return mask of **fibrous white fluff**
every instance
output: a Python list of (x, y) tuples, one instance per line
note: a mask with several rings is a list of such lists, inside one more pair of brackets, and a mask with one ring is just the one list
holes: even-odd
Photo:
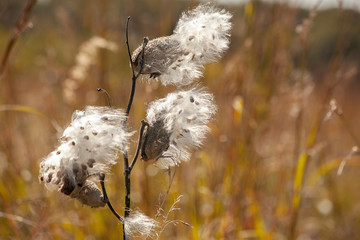
[(142, 149), (142, 158), (145, 160), (156, 160), (156, 165), (160, 168), (165, 169), (179, 164), (180, 162), (189, 160), (191, 151), (201, 145), (206, 134), (209, 130), (207, 124), (216, 111), (216, 106), (213, 100), (213, 95), (207, 92), (203, 89), (197, 89), (195, 88), (190, 90), (177, 92), (168, 94), (167, 98), (156, 100), (150, 104), (147, 111), (147, 120), (150, 126)]
[(127, 148), (127, 140), (130, 134), (125, 131), (122, 124), (126, 117), (122, 110), (105, 107), (101, 107), (87, 106), (84, 111), (75, 111), (72, 116), (72, 120), (70, 124), (65, 130), (60, 140), (60, 146), (43, 159), (40, 165), (40, 170), (39, 179), (50, 189), (56, 189), (67, 195), (74, 197), (81, 196), (87, 196), (93, 194), (97, 191), (95, 186), (86, 179), (92, 174), (103, 173), (108, 171), (112, 165), (116, 164), (119, 151), (125, 151)]
[(229, 46), (230, 40), (229, 41), (231, 26), (230, 20), (232, 16), (230, 13), (224, 10), (220, 10), (210, 5), (206, 4), (199, 6), (193, 10), (183, 13), (174, 31), (174, 35), (177, 35), (184, 49), (194, 54), (194, 61), (204, 64), (216, 61)]
[[(158, 38), (149, 41), (145, 48), (143, 74), (150, 74), (150, 78), (157, 76), (164, 85), (170, 84), (171, 85), (185, 86), (202, 76), (203, 65), (209, 63), (214, 62), (221, 57), (224, 51), (228, 49), (231, 26), (230, 20), (232, 16), (228, 11), (218, 9), (208, 4), (203, 4), (192, 10), (182, 14), (172, 35)], [(132, 59), (136, 70), (139, 71), (142, 54), (142, 45), (133, 52)]]
[(139, 235), (151, 237), (155, 235), (158, 224), (156, 220), (149, 217), (145, 215), (139, 211), (132, 211), (129, 216), (125, 218), (124, 227), (126, 235), (129, 236)]

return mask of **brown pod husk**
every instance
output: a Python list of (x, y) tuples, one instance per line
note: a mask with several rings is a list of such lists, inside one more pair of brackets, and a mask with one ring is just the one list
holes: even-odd
[(104, 207), (106, 204), (106, 202), (101, 191), (95, 183), (89, 180), (86, 180), (83, 186), (81, 187), (78, 186), (72, 193), (69, 197), (75, 198), (81, 202), (83, 204), (90, 206), (94, 208), (100, 207)]
[[(156, 76), (160, 75), (167, 70), (167, 68), (177, 60), (180, 57), (178, 56), (183, 54), (180, 47), (180, 42), (173, 36), (166, 36), (150, 40), (145, 48), (144, 57), (144, 63), (142, 71), (142, 74), (152, 74)], [(140, 69), (140, 63), (142, 56), (142, 51), (143, 47), (139, 46), (133, 53), (132, 58), (134, 69), (137, 73)]]
[(167, 150), (168, 150), (170, 142), (170, 135), (166, 129), (164, 128), (164, 124), (162, 120), (158, 120), (153, 124), (149, 127), (148, 133), (144, 136), (144, 140), (141, 152), (142, 159), (146, 161), (151, 160), (156, 160)]

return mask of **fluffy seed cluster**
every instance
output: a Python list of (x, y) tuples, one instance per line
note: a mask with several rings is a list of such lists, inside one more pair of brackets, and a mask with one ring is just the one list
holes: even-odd
[(142, 158), (145, 160), (156, 160), (156, 165), (160, 168), (165, 169), (179, 164), (180, 162), (189, 160), (191, 151), (201, 145), (206, 134), (209, 130), (207, 124), (216, 111), (216, 106), (213, 101), (213, 95), (207, 92), (203, 89), (195, 89), (197, 88), (186, 91), (181, 91), (168, 94), (167, 98), (156, 100), (150, 104), (147, 111), (147, 120), (150, 126), (144, 141), (142, 152)]
[(174, 36), (176, 34), (182, 45), (187, 51), (194, 53), (194, 61), (204, 64), (216, 61), (229, 47), (230, 39), (229, 41), (231, 26), (230, 19), (232, 18), (231, 14), (224, 10), (220, 10), (210, 5), (201, 5), (191, 11), (185, 12), (179, 20), (174, 32)]
[(83, 111), (74, 111), (71, 123), (65, 130), (60, 140), (60, 146), (43, 159), (40, 165), (40, 170), (39, 179), (50, 189), (56, 189), (65, 194), (78, 199), (85, 204), (95, 207), (99, 204), (103, 205), (101, 191), (97, 188), (96, 184), (88, 180), (89, 176), (98, 173), (103, 173), (108, 171), (112, 165), (116, 164), (119, 151), (123, 151), (127, 149), (127, 140), (130, 135), (122, 127), (122, 123), (126, 118), (122, 110), (105, 107), (97, 107), (89, 106)]
[(132, 211), (129, 217), (125, 218), (125, 231), (127, 236), (142, 235), (142, 236), (151, 237), (155, 235), (158, 224), (155, 220), (146, 216), (142, 213), (139, 211)]
[[(208, 4), (203, 4), (190, 11), (183, 13), (172, 35), (151, 40), (147, 45), (145, 49), (143, 74), (149, 74), (152, 79), (158, 77), (164, 85), (172, 85), (183, 86), (191, 83), (202, 75), (203, 64), (214, 62), (221, 57), (224, 51), (228, 49), (231, 26), (230, 20), (232, 16), (227, 11), (218, 9)], [(133, 52), (132, 60), (137, 71), (140, 67), (140, 61), (142, 53), (142, 45)]]

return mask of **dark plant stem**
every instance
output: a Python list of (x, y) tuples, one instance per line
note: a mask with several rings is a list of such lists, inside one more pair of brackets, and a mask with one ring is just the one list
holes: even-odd
[[(140, 68), (137, 74), (135, 74), (135, 72), (132, 61), (130, 48), (128, 40), (128, 26), (130, 18), (130, 17), (127, 18), (126, 27), (126, 43), (132, 71), (132, 86), (128, 103), (126, 111), (126, 118), (127, 116), (128, 118), (130, 112), (134, 96), (135, 95), (136, 83), (137, 78), (139, 77), (143, 69), (144, 63), (144, 56), (145, 48), (148, 42), (148, 38), (144, 38), (142, 48), (142, 54), (140, 62)], [(125, 205), (124, 214), (125, 220), (130, 214), (130, 201), (131, 183), (130, 178), (131, 170), (134, 165), (136, 161), (136, 160), (132, 162), (132, 166), (130, 169), (129, 163), (128, 154), (126, 150), (123, 155), (124, 168), (125, 190)], [(126, 240), (130, 237), (126, 235), (125, 230), (125, 225), (123, 222), (123, 239)], [(126, 128), (127, 123), (127, 117), (124, 122), (123, 123), (123, 127)]]
[[(130, 178), (130, 173), (129, 166), (128, 155), (126, 151), (123, 155), (124, 165), (124, 169), (125, 187), (125, 203), (124, 216), (125, 218), (129, 216), (130, 212), (130, 189), (131, 185)], [(124, 240), (128, 239), (125, 232), (125, 224), (123, 224), (123, 238)]]
[(148, 42), (148, 38), (144, 38), (142, 48), (143, 48), (140, 63), (140, 68), (139, 72), (135, 75), (133, 67), (133, 63), (131, 58), (130, 49), (129, 45), (128, 40), (126, 41), (128, 48), (129, 56), (131, 64), (132, 72), (132, 86), (130, 95), (127, 108), (126, 111), (126, 116), (128, 116), (130, 112), (134, 96), (136, 87), (136, 81), (137, 79), (140, 75), (143, 69), (144, 63), (144, 50)]
[(29, 18), (32, 10), (37, 1), (38, 0), (28, 0), (27, 4), (25, 6), (22, 10), (19, 18), (14, 29), (11, 37), (8, 43), (7, 44), (5, 51), (0, 64), (0, 81), (1, 79), (3, 74), (9, 57), (12, 50), (20, 34), (29, 26), (28, 23)]
[(112, 107), (111, 103), (111, 99), (108, 93), (105, 89), (99, 88), (96, 90), (99, 92), (104, 92), (107, 98), (108, 104), (110, 108)]
[(137, 160), (139, 155), (140, 149), (142, 149), (143, 143), (143, 135), (145, 127), (149, 128), (149, 124), (146, 121), (142, 120), (141, 121), (141, 127), (139, 133), (138, 145), (136, 151), (136, 152), (132, 161), (129, 168), (131, 172)]
[(132, 60), (130, 47), (128, 39), (128, 29), (130, 18), (130, 16), (128, 16), (126, 23), (126, 44), (129, 58), (130, 62), (130, 64), (132, 72), (132, 75), (134, 78), (135, 74), (133, 65), (133, 61)]
[(124, 223), (124, 219), (116, 212), (111, 203), (107, 195), (105, 186), (104, 182), (105, 178), (105, 174), (103, 173), (101, 173), (97, 176), (99, 176), (100, 183), (103, 193), (104, 200), (111, 211), (120, 221), (123, 225)]

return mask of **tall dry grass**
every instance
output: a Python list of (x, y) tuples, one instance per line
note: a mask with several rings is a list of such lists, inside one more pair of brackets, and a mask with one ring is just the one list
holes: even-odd
[[(203, 80), (215, 95), (219, 110), (211, 126), (212, 131), (202, 149), (193, 154), (192, 160), (178, 168), (163, 210), (168, 211), (181, 194), (180, 211), (170, 211), (169, 220), (180, 220), (189, 223), (192, 227), (183, 224), (169, 225), (162, 234), (163, 239), (360, 239), (359, 173), (359, 157), (352, 147), (359, 146), (360, 130), (359, 126), (360, 80), (359, 13), (341, 9), (307, 12), (279, 4), (273, 5), (252, 2), (242, 7), (227, 7), (234, 15), (231, 48), (221, 62), (206, 66)], [(122, 228), (108, 209), (91, 209), (59, 194), (47, 191), (38, 181), (39, 161), (51, 151), (56, 143), (58, 126), (64, 126), (70, 121), (71, 113), (88, 105), (105, 105), (107, 99), (95, 90), (99, 87), (106, 89), (112, 97), (113, 105), (125, 108), (131, 84), (131, 76), (124, 39), (124, 27), (127, 15), (131, 15), (130, 40), (133, 50), (146, 35), (151, 38), (170, 34), (180, 13), (198, 3), (188, 1), (52, 1), (47, 3), (37, 2), (30, 19), (34, 27), (21, 33), (12, 51), (0, 85), (0, 239), (117, 239), (122, 237)], [(149, 216), (156, 216), (158, 203), (167, 191), (168, 175), (147, 163), (139, 162), (132, 176), (132, 208), (139, 208)], [(66, 79), (71, 78), (71, 70), (76, 64), (75, 58), (82, 43), (94, 36), (99, 36), (116, 43), (119, 50), (100, 49), (86, 75), (74, 90), (74, 101), (66, 101), (64, 93)], [(155, 82), (138, 84), (129, 123), (133, 130), (138, 129), (148, 102), (166, 95), (171, 90)], [(0, 55), (4, 54), (4, 50), (23, 4), (22, 0), (2, 3), (0, 14)], [(124, 199), (123, 164), (118, 164), (107, 179), (108, 194), (115, 208), (122, 212)], [(342, 114), (334, 112), (330, 117), (332, 98)], [(340, 176), (336, 172), (345, 158), (346, 163)]]

